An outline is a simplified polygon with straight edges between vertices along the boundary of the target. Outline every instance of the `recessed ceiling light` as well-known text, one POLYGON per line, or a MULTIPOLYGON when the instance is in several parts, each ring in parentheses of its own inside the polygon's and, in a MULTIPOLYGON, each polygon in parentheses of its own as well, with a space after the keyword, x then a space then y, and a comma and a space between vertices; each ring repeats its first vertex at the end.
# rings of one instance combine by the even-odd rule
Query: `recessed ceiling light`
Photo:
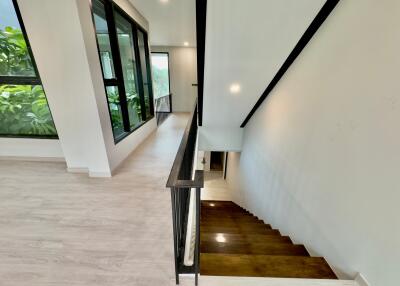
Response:
POLYGON ((168 3, 170 1, 168 0, 160 0, 161 3, 168 3))
POLYGON ((230 91, 232 94, 236 94, 240 92, 241 90, 241 86, 239 84, 235 83, 234 83, 230 85, 230 91))
POLYGON ((184 42, 184 46, 189 46, 189 42, 185 41, 187 42, 184 42))

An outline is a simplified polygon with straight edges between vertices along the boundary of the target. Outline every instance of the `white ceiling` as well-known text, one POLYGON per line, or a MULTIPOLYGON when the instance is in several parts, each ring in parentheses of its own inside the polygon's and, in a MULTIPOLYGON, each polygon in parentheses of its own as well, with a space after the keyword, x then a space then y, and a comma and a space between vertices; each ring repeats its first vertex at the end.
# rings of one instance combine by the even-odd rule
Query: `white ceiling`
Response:
POLYGON ((150 45, 177 46, 183 46, 184 42, 188 42, 191 47, 196 46, 196 31, 195 20, 196 22, 195 0, 170 0, 166 3, 163 3, 159 0, 130 0, 137 10, 149 21, 150 27, 150 45))
POLYGON ((288 56, 302 35, 315 17, 325 1, 319 0, 215 0, 208 1, 206 45, 204 95, 203 114, 204 118, 203 126, 216 126, 239 127, 288 56), (242 90, 237 94, 230 94, 230 85, 237 82, 242 90))

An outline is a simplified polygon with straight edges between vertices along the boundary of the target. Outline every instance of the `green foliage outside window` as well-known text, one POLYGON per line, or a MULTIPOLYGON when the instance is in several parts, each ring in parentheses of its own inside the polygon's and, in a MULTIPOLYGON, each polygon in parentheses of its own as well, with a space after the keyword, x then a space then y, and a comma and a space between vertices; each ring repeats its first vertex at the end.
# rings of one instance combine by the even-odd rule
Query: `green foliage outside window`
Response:
POLYGON ((0 85, 0 134, 15 135, 55 135, 57 134, 46 99, 42 86, 38 85, 34 86, 28 85, 0 85))
POLYGON ((168 95, 170 91, 169 88, 169 80, 168 69, 161 69, 155 65, 152 66, 153 76, 154 88, 155 98, 159 98, 168 95))
POLYGON ((21 30, 15 28, 9 27, 5 27, 4 31, 0 29, 0 75, 9 76, 34 76, 35 74, 32 64, 31 58, 30 58, 24 37, 21 30))
MULTIPOLYGON (((27 136, 31 135, 54 136, 57 134, 48 105, 45 94, 41 85, 24 85, 4 84, 0 84, 0 135, 20 135, 27 136)), ((0 30, 0 76, 9 76, 14 78, 19 76, 32 77, 36 76, 23 34, 20 29, 5 26, 4 30, 0 30)))

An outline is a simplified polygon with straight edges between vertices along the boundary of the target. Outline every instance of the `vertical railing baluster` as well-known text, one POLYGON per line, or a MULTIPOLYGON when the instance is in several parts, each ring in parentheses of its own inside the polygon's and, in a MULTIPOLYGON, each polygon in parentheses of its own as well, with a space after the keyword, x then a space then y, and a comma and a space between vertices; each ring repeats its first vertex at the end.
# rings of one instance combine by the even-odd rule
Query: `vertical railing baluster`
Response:
POLYGON ((195 254, 195 285, 197 286, 198 284, 198 278, 200 270, 200 217, 201 205, 200 188, 196 188, 196 233, 195 254))
POLYGON ((174 252, 175 272, 175 276, 177 286, 179 283, 178 260, 178 243, 177 234, 178 236, 177 229, 177 222, 176 213, 177 215, 176 208, 176 197, 175 188, 171 188, 171 194, 172 210, 173 230, 174 248, 174 252))

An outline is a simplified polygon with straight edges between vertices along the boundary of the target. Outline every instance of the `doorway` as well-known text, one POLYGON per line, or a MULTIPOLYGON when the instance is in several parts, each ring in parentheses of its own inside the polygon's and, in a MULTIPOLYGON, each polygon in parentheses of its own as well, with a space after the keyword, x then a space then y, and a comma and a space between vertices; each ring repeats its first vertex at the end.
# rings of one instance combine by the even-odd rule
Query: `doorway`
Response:
POLYGON ((224 152, 211 152, 210 161, 210 171, 221 171, 222 173, 224 166, 224 152))

